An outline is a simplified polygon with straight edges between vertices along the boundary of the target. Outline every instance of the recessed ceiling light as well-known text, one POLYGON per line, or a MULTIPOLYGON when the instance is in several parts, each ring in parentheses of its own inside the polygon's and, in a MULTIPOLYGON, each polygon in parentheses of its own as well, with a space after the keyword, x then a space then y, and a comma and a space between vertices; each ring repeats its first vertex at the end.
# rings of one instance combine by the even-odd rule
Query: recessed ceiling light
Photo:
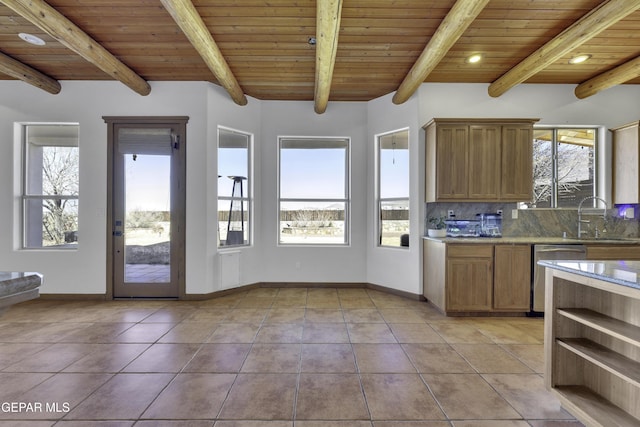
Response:
POLYGON ((28 43, 39 46, 42 46, 46 44, 45 41, 38 37, 31 34, 25 33, 19 33, 20 38, 28 43))
POLYGON ((569 61, 570 64, 579 64, 584 62, 591 58, 592 55, 588 54, 583 54, 571 58, 569 61))
POLYGON ((468 57, 467 57, 465 61, 468 63, 477 63, 481 61, 483 56, 481 55, 483 54, 474 54, 468 57))

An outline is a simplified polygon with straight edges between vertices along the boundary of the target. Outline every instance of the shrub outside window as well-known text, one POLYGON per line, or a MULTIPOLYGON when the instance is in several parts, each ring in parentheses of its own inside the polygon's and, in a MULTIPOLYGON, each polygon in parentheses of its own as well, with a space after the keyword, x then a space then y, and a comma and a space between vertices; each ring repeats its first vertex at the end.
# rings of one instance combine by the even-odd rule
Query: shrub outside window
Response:
POLYGON ((78 243, 79 158, 79 128, 77 124, 29 124, 23 126, 23 190, 22 194, 23 228, 23 248, 54 248, 59 249, 76 248, 78 243))
POLYGON ((349 184, 350 140, 346 138, 312 138, 280 137, 279 145, 279 243, 284 245, 288 244, 303 245, 347 245, 349 241, 349 184))
POLYGON ((247 246, 251 244, 251 213, 252 209, 251 150, 252 135, 230 129, 218 127, 218 243, 218 247, 241 246, 247 246))
POLYGON ((378 212, 377 219, 378 246, 403 247, 408 247, 409 228, 409 129, 404 129, 377 136, 377 208, 378 212))

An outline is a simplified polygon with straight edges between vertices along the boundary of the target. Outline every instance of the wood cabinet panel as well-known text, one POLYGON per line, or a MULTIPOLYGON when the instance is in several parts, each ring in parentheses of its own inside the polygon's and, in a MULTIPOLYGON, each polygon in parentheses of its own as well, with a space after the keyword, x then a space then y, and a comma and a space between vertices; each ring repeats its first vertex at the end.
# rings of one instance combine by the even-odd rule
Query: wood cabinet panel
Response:
POLYGON ((494 252, 494 278, 493 289, 494 293, 493 308, 497 310, 503 310, 526 311, 530 310, 531 286, 531 245, 496 245, 494 252))
POLYGON ((591 426, 640 426, 640 364, 637 359, 640 349, 640 290, 576 273, 547 269, 546 273, 546 299, 544 345, 545 355, 545 386, 556 393, 563 407, 585 424, 591 426))
POLYGON ((450 315, 485 312, 489 313, 528 312, 530 308, 531 268, 531 244, 517 244, 445 243, 433 240, 425 240, 423 247, 423 293, 426 299, 443 312, 450 315))
POLYGON ((500 163, 501 143, 500 126, 483 126, 475 125, 469 127, 468 160, 468 198, 473 199, 489 200, 500 198, 500 163))
POLYGON ((612 196, 614 204, 634 204, 640 202, 640 177, 639 173, 640 159, 640 138, 639 123, 635 122, 612 130, 613 134, 612 143, 612 175, 613 181, 612 196))
POLYGON ((468 126, 444 125, 437 128, 436 155, 436 193, 438 199, 466 199, 468 196, 468 180, 467 176, 468 154, 467 150, 468 130, 468 126))
POLYGON ((425 185, 425 201, 433 201, 437 200, 436 187, 437 178, 436 171, 437 156, 436 155, 436 148, 437 136, 435 124, 425 126, 425 182, 432 185, 425 185))
POLYGON ((454 245, 447 245, 446 272, 446 311, 490 311, 492 307, 493 287, 493 245, 454 245))
POLYGON ((489 258, 493 257, 493 245, 479 244, 447 244, 447 256, 450 257, 485 258, 489 258))
POLYGON ((587 245, 587 260, 640 260, 640 246, 636 245, 587 245))
POLYGON ((426 134, 425 196, 427 202, 442 201, 522 201, 531 200, 533 191, 533 124, 537 119, 435 119, 424 127, 426 134))
POLYGON ((493 259, 489 258, 447 258, 447 287, 446 294, 447 298, 446 307, 448 311, 490 311, 492 306, 493 259))
POLYGON ((533 130, 531 125, 523 126, 518 126, 510 125, 502 127, 501 165, 500 172, 501 176, 500 181, 501 185, 500 194, 502 200, 526 201, 532 200, 533 194, 533 130))
POLYGON ((431 240, 423 240, 423 294, 426 299, 441 310, 444 311, 445 304, 446 256, 447 245, 443 243, 431 240))

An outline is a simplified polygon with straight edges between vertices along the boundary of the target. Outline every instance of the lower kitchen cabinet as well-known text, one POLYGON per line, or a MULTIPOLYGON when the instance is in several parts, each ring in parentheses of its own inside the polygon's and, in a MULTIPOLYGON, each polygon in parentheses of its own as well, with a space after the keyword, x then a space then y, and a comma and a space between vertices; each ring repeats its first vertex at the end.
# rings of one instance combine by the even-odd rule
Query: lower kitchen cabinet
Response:
POLYGON ((526 245, 496 245, 494 255, 494 266, 495 270, 493 287, 494 293, 493 308, 502 311, 530 311, 531 285, 531 245, 526 245))
POLYGON ((429 240, 424 240, 424 297, 446 314, 458 314, 488 312, 528 312, 530 308, 531 266, 531 245, 487 244, 450 244, 429 240))
POLYGON ((492 309, 493 279, 493 245, 448 245, 447 250, 446 273, 446 311, 488 311, 492 309))

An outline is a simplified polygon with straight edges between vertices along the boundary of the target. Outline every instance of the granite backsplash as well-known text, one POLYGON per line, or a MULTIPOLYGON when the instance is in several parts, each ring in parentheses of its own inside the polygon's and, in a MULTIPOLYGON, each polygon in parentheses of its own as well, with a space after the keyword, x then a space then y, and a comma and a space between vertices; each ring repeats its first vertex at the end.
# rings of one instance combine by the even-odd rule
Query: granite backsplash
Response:
MULTIPOLYGON (((562 237, 566 231, 566 238, 577 238, 578 213, 576 209, 565 208, 559 209, 526 209, 518 210, 518 219, 512 219, 512 210, 517 209, 516 203, 426 203, 425 230, 429 227, 428 218, 435 216, 446 216, 449 209, 453 210, 457 219, 475 219, 477 213, 495 213, 499 210, 503 210, 502 229, 502 236, 507 237, 562 237)), ((638 205, 632 207, 634 214, 634 219, 626 219, 621 217, 620 208, 607 209, 606 219, 601 216, 584 216, 592 223, 583 225, 583 229, 589 233, 581 237, 594 237, 595 227, 599 230, 600 238, 639 238, 638 205)))

